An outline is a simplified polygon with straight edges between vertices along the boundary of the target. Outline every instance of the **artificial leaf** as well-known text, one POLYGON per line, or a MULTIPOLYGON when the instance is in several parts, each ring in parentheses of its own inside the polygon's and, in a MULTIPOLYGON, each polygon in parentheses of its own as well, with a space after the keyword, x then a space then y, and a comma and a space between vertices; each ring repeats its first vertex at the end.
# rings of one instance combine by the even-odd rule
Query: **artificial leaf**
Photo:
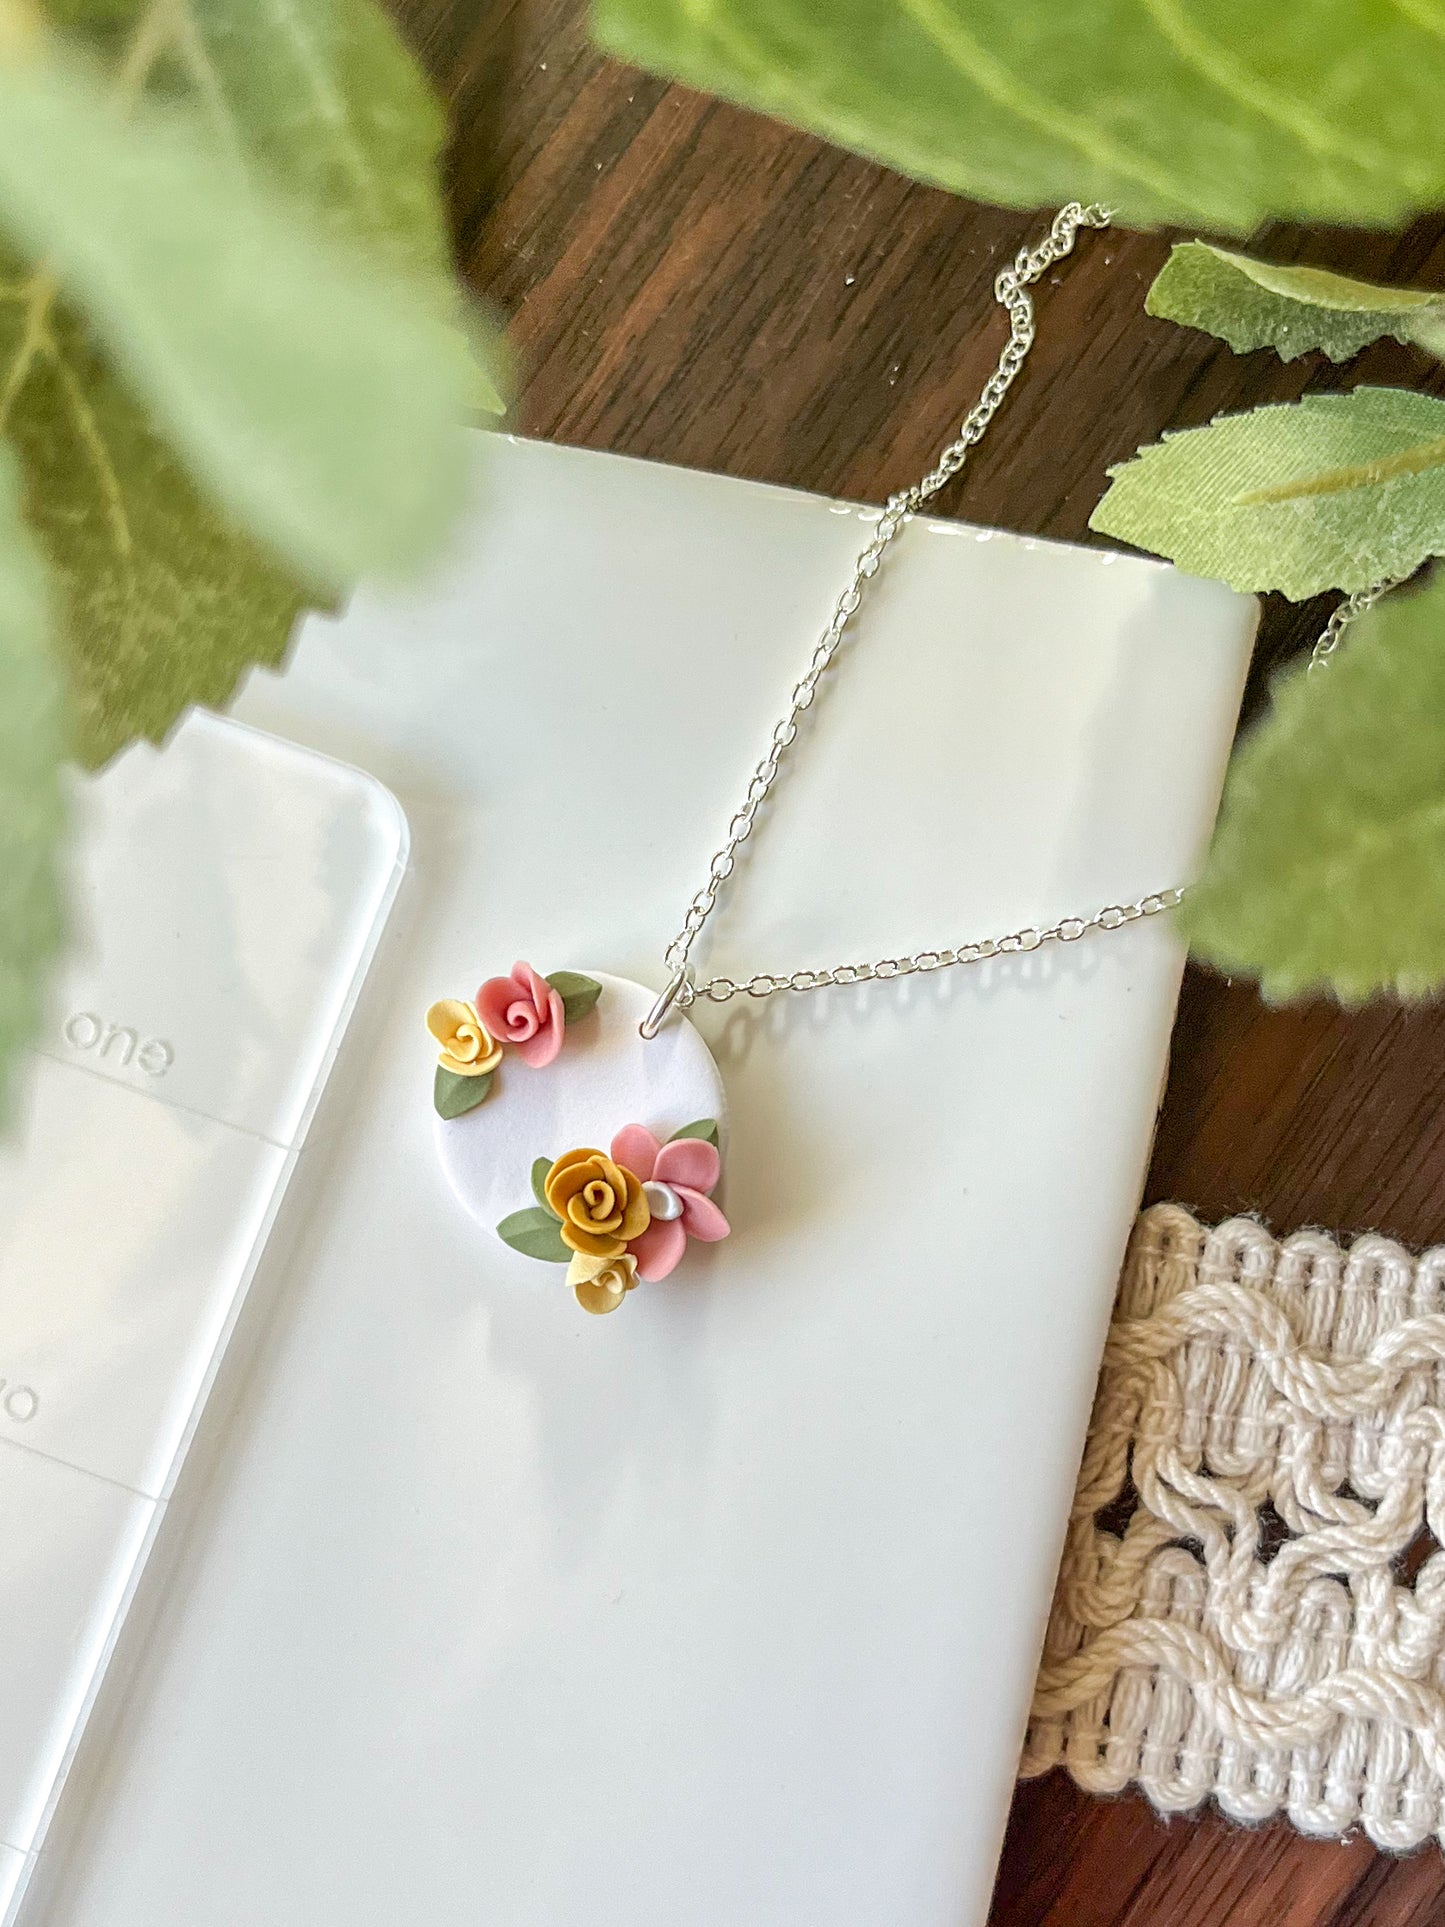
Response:
POLYGON ((1375 285, 1307 266, 1281 266, 1256 260, 1198 241, 1176 244, 1145 299, 1148 313, 1214 334, 1242 353, 1269 346, 1287 361, 1311 350, 1321 350, 1336 362, 1349 359, 1368 343, 1388 335, 1445 356, 1445 294, 1375 285))
MULTIPOLYGON (((73 707, 75 753, 97 765, 137 734, 158 741, 187 702, 223 703, 250 662, 278 663, 300 609, 323 598, 207 501, 43 271, 0 260, 0 422, 21 450, 27 514, 57 577, 73 707)), ((375 0, 288 0, 287 6, 236 7, 227 0, 192 0, 188 10, 144 0, 59 0, 47 11, 100 62, 123 71, 127 86, 193 105, 219 151, 346 243, 376 249, 434 289, 437 312, 448 312, 447 250, 436 179, 441 113, 375 0)), ((483 354, 479 330, 472 326, 467 352, 483 354)))
POLYGON ((0 445, 0 1110, 4 1105, 8 1071, 16 1051, 31 1039, 38 1025, 43 974, 59 945, 62 921, 55 863, 63 816, 59 769, 64 741, 60 676, 49 652, 49 623, 43 567, 21 520, 15 467, 9 452, 0 445))
POLYGON ((52 309, 44 325, 44 350, 28 358, 23 345, 31 309, 24 282, 0 280, 0 370, 19 376, 6 427, 23 466, 28 520, 51 564, 63 617, 58 644, 68 663, 75 754, 96 766, 137 735, 159 740, 188 702, 223 705, 251 662, 279 663, 303 597, 292 578, 234 524, 210 507, 69 313, 52 309))
POLYGON ((123 122, 88 72, 54 57, 0 64, 0 223, 17 249, 44 262, 62 290, 82 307, 128 382, 205 487, 309 579, 338 588, 367 568, 392 573, 414 564, 437 545, 464 486, 465 363, 427 298, 361 254, 349 256, 220 154, 181 115, 138 106, 123 122))
POLYGON ((558 971, 548 976, 546 982, 562 997, 565 1020, 568 1025, 574 1024, 590 1013, 601 995, 601 984, 579 973, 568 971, 558 971))
POLYGON ((435 166, 447 132, 441 107, 384 11, 370 0, 288 0, 286 5, 237 5, 235 0, 188 0, 196 31, 192 39, 181 38, 174 57, 201 110, 215 114, 219 137, 235 139, 274 185, 348 242, 359 242, 418 275, 433 275, 450 290, 450 252, 435 166))
POLYGON ((917 177, 978 199, 1029 207, 1078 199, 1103 201, 1131 223, 1197 220, 1213 228, 1244 233, 1269 216, 1392 224, 1445 198, 1445 17, 1434 0, 1333 0, 1302 25, 1298 8, 1215 0, 934 0, 594 0, 594 31, 607 49, 635 63, 780 117, 917 177))
POLYGON ((568 1263, 573 1255, 561 1238, 557 1219, 548 1210, 532 1207, 511 1214, 497 1226, 497 1234, 508 1245, 527 1256, 547 1262, 568 1263))
POLYGON ((716 1119, 707 1118, 697 1121, 684 1127, 672 1134, 672 1142, 684 1139, 699 1139, 709 1143, 716 1147, 719 1142, 719 1131, 716 1119))
POLYGON ((463 1115, 479 1106, 489 1095, 494 1075, 493 1071, 474 1076, 466 1076, 447 1071, 443 1066, 437 1066, 434 1082, 434 1107, 438 1115, 449 1120, 463 1115))
POLYGON ((1110 471, 1111 485, 1090 518, 1090 527, 1168 557, 1188 571, 1250 591, 1278 590, 1297 600, 1331 588, 1359 590, 1387 576, 1409 576, 1426 557, 1445 551, 1445 401, 1403 390, 1363 386, 1347 394, 1310 396, 1300 401, 1217 418, 1207 426, 1171 434, 1110 471))
POLYGON ((556 1219, 557 1214, 553 1212, 545 1193, 545 1181, 552 1167, 553 1160, 547 1157, 539 1157, 533 1164, 531 1174, 531 1186, 539 1205, 551 1218, 556 1219))
POLYGON ((1266 996, 1279 1000, 1327 987, 1349 1003, 1383 990, 1417 997, 1445 980, 1445 580, 1420 593, 1393 596, 1358 624, 1349 642, 1316 674, 1298 670, 1279 680, 1270 711, 1239 747, 1231 768, 1218 830, 1203 878, 1186 896, 1179 916, 1196 951, 1223 968, 1260 976, 1266 996))

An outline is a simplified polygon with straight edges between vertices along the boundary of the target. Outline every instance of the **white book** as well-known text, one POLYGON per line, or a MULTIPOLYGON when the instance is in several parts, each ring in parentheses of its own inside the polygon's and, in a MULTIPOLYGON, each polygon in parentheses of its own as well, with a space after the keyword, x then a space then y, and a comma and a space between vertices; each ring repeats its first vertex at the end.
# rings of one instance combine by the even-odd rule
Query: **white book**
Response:
MULTIPOLYGON (((805 494, 495 437, 475 512, 430 584, 307 625, 285 676, 253 678, 241 715, 365 769, 397 796, 411 825, 412 863, 366 1028, 296 1180, 277 1316, 171 1554, 163 1609, 111 1707, 104 1758, 82 1759, 35 1885, 35 1919, 60 1927, 397 1927, 964 1927, 983 1921, 1117 1269, 1146 1166, 1183 958, 1166 919, 924 979, 694 1011, 729 1086, 728 1242, 590 1320, 555 1275, 483 1236, 454 1203, 433 1151, 427 1004, 526 960, 662 984, 661 960, 863 542, 872 513, 805 494)), ((737 978, 957 945, 1129 901, 1188 879, 1208 843, 1256 616, 1253 602, 1151 562, 921 519, 885 562, 706 937, 701 962, 737 978)))

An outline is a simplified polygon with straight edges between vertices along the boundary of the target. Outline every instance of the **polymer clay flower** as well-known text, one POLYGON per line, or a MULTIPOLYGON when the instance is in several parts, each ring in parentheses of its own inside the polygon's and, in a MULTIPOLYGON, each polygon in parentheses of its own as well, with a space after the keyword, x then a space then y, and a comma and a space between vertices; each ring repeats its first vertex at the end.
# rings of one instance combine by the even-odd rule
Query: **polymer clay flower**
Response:
POLYGON ((574 1252, 598 1259, 620 1258, 626 1246, 646 1232, 651 1212, 639 1176, 599 1150, 585 1147, 567 1153, 552 1164, 541 1186, 549 1209, 560 1221, 560 1239, 574 1252))
POLYGON ((710 1195, 720 1178, 721 1164, 717 1146, 698 1137, 679 1137, 663 1145, 652 1132, 640 1125, 629 1125, 617 1134, 611 1146, 612 1161, 641 1178, 651 1221, 642 1233, 628 1240, 629 1252, 636 1258, 639 1278, 650 1282, 665 1278, 682 1258, 688 1237, 711 1243, 729 1236, 729 1223, 710 1195))
POLYGON ((568 1265, 567 1280, 582 1308, 590 1313, 603 1314, 614 1310, 622 1303, 625 1293, 635 1288, 637 1281, 637 1262, 628 1251, 606 1259, 575 1252, 568 1265))
POLYGON ((493 1034, 515 1049, 526 1064, 537 1069, 551 1063, 561 1049, 567 1019, 562 993, 526 963, 517 962, 510 977, 489 978, 477 991, 476 1006, 480 1017, 493 1034))
POLYGON ((440 1046, 439 1067, 454 1076, 478 1077, 493 1071, 501 1060, 502 1051, 474 1006, 461 1000, 445 999, 433 1004, 427 1012, 427 1028, 440 1046))

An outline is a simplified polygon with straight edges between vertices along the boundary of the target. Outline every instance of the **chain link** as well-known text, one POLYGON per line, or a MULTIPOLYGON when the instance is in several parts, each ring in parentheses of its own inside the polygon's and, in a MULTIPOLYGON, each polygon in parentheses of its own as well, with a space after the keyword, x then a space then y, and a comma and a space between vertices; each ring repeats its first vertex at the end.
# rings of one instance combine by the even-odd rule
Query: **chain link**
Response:
POLYGON ((1370 610, 1387 594, 1408 578, 1402 576, 1387 576, 1364 590, 1354 592, 1345 597, 1331 614, 1312 651, 1307 673, 1312 673, 1326 666, 1346 632, 1356 619, 1370 610))
MULTIPOLYGON (((688 1004, 702 997, 721 1004, 740 994, 760 1000, 781 991, 804 991, 899 978, 1010 955, 1031 953, 1052 942, 1072 943, 1092 931, 1109 931, 1178 906, 1184 890, 1176 888, 1146 896, 1128 904, 1108 906, 1086 917, 1074 916, 1042 929, 1031 925, 1008 935, 941 950, 923 951, 908 956, 814 971, 800 970, 783 977, 761 972, 741 983, 718 976, 691 987, 688 1004)), ((674 1001, 684 1002, 681 990, 674 1001)))
MULTIPOLYGON (((1035 341, 1035 308, 1027 289, 1072 251, 1081 228, 1106 229, 1112 216, 1103 206, 1073 202, 1061 209, 1037 247, 1024 247, 994 281, 995 298, 1008 314, 1009 334, 995 368, 953 440, 921 480, 889 497, 800 679, 793 688, 787 712, 774 729, 767 752, 754 771, 743 802, 729 823, 726 839, 710 862, 706 881, 689 904, 682 927, 663 953, 671 979, 640 1028, 644 1037, 653 1037, 672 1004, 685 1009, 702 997, 719 1004, 741 994, 760 1000, 782 991, 798 992, 897 978, 1033 951, 1051 942, 1071 943, 1091 932, 1112 930, 1175 908, 1184 896, 1181 887, 1160 891, 1083 916, 1068 917, 1044 929, 1029 926, 1005 936, 907 956, 778 976, 762 972, 741 983, 721 975, 696 983, 689 955, 777 778, 782 763, 861 602, 865 586, 878 571, 886 551, 911 516, 957 475, 998 411, 1035 341)), ((1342 602, 1317 644, 1311 669, 1326 661, 1349 623, 1395 584, 1389 579, 1342 602)))

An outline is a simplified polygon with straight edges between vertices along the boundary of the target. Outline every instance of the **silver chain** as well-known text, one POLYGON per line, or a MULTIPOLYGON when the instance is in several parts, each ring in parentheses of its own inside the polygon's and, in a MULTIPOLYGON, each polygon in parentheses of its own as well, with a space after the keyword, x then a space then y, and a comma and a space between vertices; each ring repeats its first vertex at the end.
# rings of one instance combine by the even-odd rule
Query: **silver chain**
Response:
MULTIPOLYGON (((1034 344, 1036 330, 1034 304, 1026 289, 1071 252, 1081 228, 1108 228, 1111 212, 1100 205, 1072 202, 1059 211, 1040 244, 1023 248, 994 281, 995 299, 1009 314, 1009 335, 996 366, 957 434, 924 477, 888 500, 799 682, 729 826, 725 842, 711 859, 706 882, 690 902, 682 927, 663 953, 671 978, 639 1029, 646 1039, 654 1036, 672 1005, 685 1009, 701 997, 721 1004, 742 993, 759 1000, 781 991, 805 991, 891 979, 1037 950, 1047 943, 1072 943, 1092 931, 1114 930, 1179 906, 1184 889, 1168 889, 1039 928, 1032 925, 1004 936, 903 956, 779 975, 759 973, 740 983, 722 975, 695 982, 689 956, 778 776, 781 764, 862 600, 865 585, 877 573, 887 549, 912 515, 962 470, 970 449, 982 439, 1034 344)), ((1312 669, 1328 658, 1348 624, 1395 584, 1388 580, 1341 603, 1316 646, 1312 669)))
POLYGON ((1353 622, 1372 608, 1387 594, 1408 578, 1402 576, 1387 576, 1367 588, 1347 595, 1333 611, 1313 648, 1307 671, 1312 673, 1326 665, 1353 622))

